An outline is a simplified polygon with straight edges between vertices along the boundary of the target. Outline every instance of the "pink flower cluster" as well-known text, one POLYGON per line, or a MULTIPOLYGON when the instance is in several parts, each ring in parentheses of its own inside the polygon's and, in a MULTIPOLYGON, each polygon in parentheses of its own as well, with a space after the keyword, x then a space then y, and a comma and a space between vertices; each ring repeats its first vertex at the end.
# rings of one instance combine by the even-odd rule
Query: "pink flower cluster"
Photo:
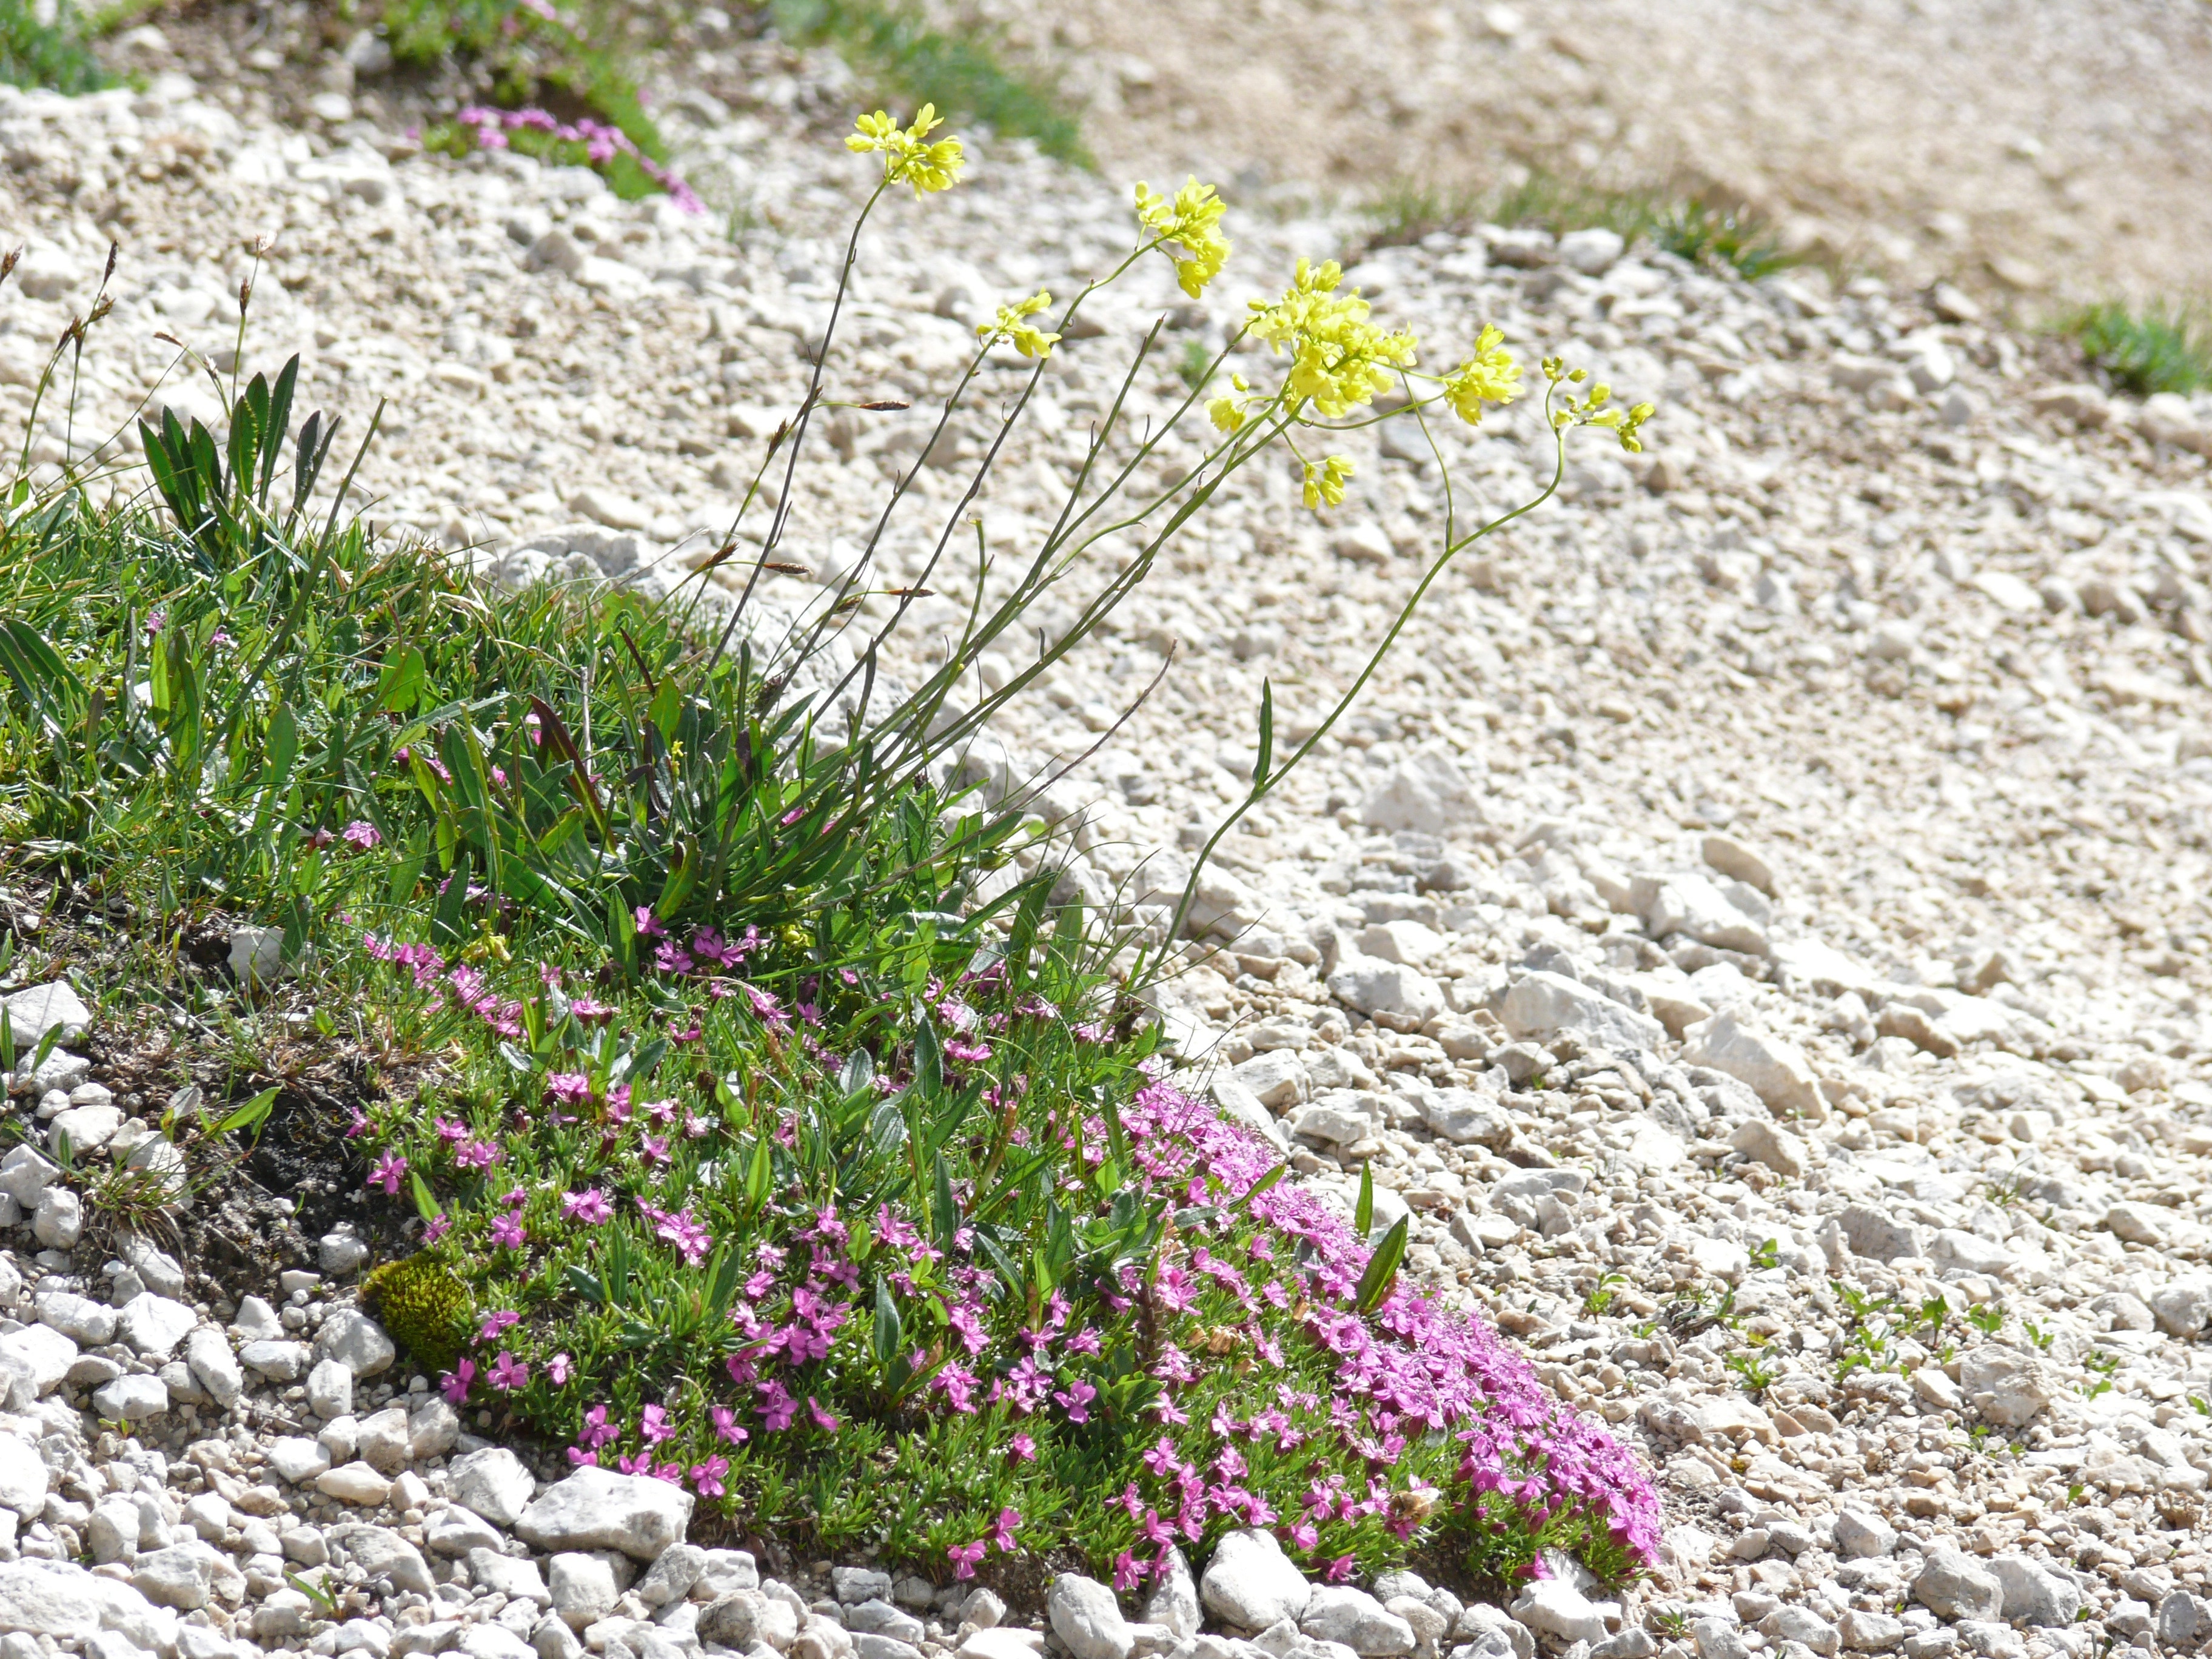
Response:
POLYGON ((581 144, 593 167, 604 167, 617 155, 626 155, 686 213, 703 212, 704 204, 682 177, 642 154, 627 135, 615 127, 584 116, 574 124, 565 123, 541 108, 507 110, 473 106, 461 109, 456 119, 473 131, 477 147, 492 150, 510 147, 509 133, 521 130, 537 132, 555 142, 581 144))

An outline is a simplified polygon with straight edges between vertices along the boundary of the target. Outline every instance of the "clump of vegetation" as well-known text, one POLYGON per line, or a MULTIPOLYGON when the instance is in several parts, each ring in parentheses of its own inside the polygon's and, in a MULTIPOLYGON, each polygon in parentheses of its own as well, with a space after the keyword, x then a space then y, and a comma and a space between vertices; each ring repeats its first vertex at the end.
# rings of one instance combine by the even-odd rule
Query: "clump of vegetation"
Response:
POLYGON ((1539 169, 1514 184, 1491 190, 1404 180, 1386 187, 1364 210, 1374 228, 1365 240, 1370 248, 1413 244, 1433 234, 1466 235, 1485 222, 1507 228, 1535 227, 1560 235, 1588 228, 1611 228, 1632 244, 1640 240, 1695 263, 1732 270, 1747 280, 1755 280, 1797 263, 1783 251, 1771 225, 1745 208, 1718 204, 1704 198, 1599 185, 1539 169))
POLYGON ((43 88, 71 95, 98 90, 112 83, 87 46, 81 20, 70 0, 48 0, 44 5, 33 0, 0 0, 0 82, 23 88, 43 88))
POLYGON ((953 116, 981 122, 1000 136, 1033 138, 1044 155, 1089 167, 1078 119, 1054 85, 1010 70, 985 39, 970 29, 952 34, 933 27, 917 6, 897 0, 769 0, 768 16, 787 40, 834 44, 889 96, 912 103, 930 98, 953 116))
POLYGON ((2139 310, 2115 301, 2081 308, 2063 320, 2061 329, 2076 341, 2087 363, 2104 372, 2118 387, 2142 397, 2164 392, 2184 394, 2212 386, 2212 329, 2199 313, 2182 307, 2159 305, 2139 310))
MULTIPOLYGON (((459 1407, 568 1441, 571 1460, 679 1482, 748 1530, 968 1577, 997 1558, 1077 1555, 1127 1589, 1236 1527, 1270 1528, 1309 1569, 1338 1578, 1412 1559, 1508 1579, 1559 1547, 1617 1581, 1655 1559, 1659 1504, 1631 1450, 1554 1398, 1487 1325, 1433 1304, 1402 1277, 1408 1223, 1376 1230, 1370 1189, 1347 1218, 1292 1182, 1273 1147, 1170 1085, 1134 991, 1172 969, 1197 875, 1160 935, 1141 941, 1053 896, 1061 870, 1023 786, 957 781, 976 735, 1110 616, 1229 478, 1289 452, 1319 513, 1357 488, 1334 434, 1382 419, 1479 421, 1522 392, 1521 367, 1487 327, 1431 374, 1328 264, 1303 262, 1156 422, 1101 417, 1058 521, 1000 581, 983 544, 967 623, 906 690, 881 692, 884 648, 933 572, 885 589, 864 557, 803 605, 769 604, 785 508, 742 567, 736 537, 671 601, 562 586, 483 594, 432 548, 380 543, 316 502, 336 430, 319 413, 294 424, 297 361, 236 391, 222 434, 168 415, 137 435, 158 507, 94 507, 70 470, 42 491, 20 478, 0 528, 0 857, 159 938, 221 912, 267 922, 326 1037, 341 1008, 382 1076, 413 1081, 364 1097, 342 1132, 410 1253, 373 1278, 369 1292, 459 1407), (978 696, 977 659, 1062 592, 1077 619, 996 690, 978 696), (1200 447, 1195 467, 1146 465, 1168 442, 1200 447), (1248 335, 1273 349, 1225 372, 1248 335)), ((997 434, 936 536, 940 557, 1091 294, 1156 258, 1196 297, 1229 259, 1219 198, 1194 179, 1170 196, 1139 186, 1128 257, 1061 307, 1041 292, 1001 305, 941 405, 939 431, 977 405, 999 411, 997 434)), ((1573 428, 1601 427, 1631 449, 1650 415, 1548 359, 1540 398, 1558 445, 1551 483, 1504 519, 1468 525, 1449 505, 1439 544, 1358 678, 1287 760, 1275 754, 1272 689, 1262 685, 1251 782, 1216 842, 1326 738, 1451 559, 1556 489, 1573 428)), ((969 159, 927 105, 909 124, 866 115, 847 142, 877 173, 847 255, 885 193, 951 189, 969 159)), ((789 503, 812 417, 831 401, 843 286, 807 398, 767 447, 789 503)), ((876 534, 917 504, 897 482, 876 534)))

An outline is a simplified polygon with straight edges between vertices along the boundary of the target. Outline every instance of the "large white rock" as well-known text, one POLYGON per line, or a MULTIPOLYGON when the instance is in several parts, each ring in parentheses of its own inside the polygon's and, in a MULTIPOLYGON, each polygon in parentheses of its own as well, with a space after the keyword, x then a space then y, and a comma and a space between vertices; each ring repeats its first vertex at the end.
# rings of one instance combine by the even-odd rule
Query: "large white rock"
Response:
POLYGON ((131 1299, 119 1311, 118 1327, 118 1336, 138 1353, 149 1358, 167 1358, 194 1328, 198 1322, 191 1307, 146 1290, 131 1299))
POLYGON ((35 1325, 0 1336, 0 1368, 9 1375, 9 1404, 20 1410, 61 1383, 79 1356, 76 1345, 49 1327, 35 1325))
POLYGON ((1638 874, 1632 878, 1631 901, 1651 937, 1662 939, 1679 933, 1715 947, 1759 956, 1766 955, 1769 941, 1762 915, 1764 901, 1747 883, 1731 882, 1729 892, 1702 876, 1692 874, 1666 876, 1638 874))
POLYGON ((202 1327, 191 1332, 185 1344, 185 1359, 194 1378, 216 1402, 226 1409, 237 1400, 244 1387, 243 1371, 222 1332, 212 1327, 202 1327))
POLYGON ((76 1564, 27 1558, 0 1565, 0 1630, 52 1637, 56 1642, 79 1647, 104 1631, 115 1632, 141 1649, 166 1652, 174 1650, 178 1622, 175 1613, 155 1606, 132 1586, 88 1571, 76 1564))
POLYGON ((1656 1050, 1666 1034, 1660 1022, 1625 1006, 1578 981, 1552 971, 1528 973, 1508 989, 1499 1015, 1513 1036, 1547 1039, 1565 1030, 1589 1039, 1595 1047, 1633 1052, 1656 1050))
POLYGON ((18 1054, 34 1053, 49 1030, 59 1027, 58 1042, 68 1042, 81 1034, 92 1020, 91 1012, 67 981, 57 981, 9 994, 3 1001, 18 1054))
POLYGON ((696 1502, 692 1495, 672 1485, 649 1477, 627 1476, 588 1466, 575 1472, 528 1504, 517 1521, 514 1531, 534 1547, 550 1552, 611 1548, 647 1562, 684 1538, 696 1502))
POLYGON ((358 1376, 374 1375, 391 1366, 396 1356, 395 1346, 380 1324, 356 1308, 343 1308, 327 1316, 317 1337, 316 1352, 319 1357, 338 1361, 358 1376))
POLYGON ((1966 1397, 1984 1419, 2002 1427, 2020 1427, 2033 1420, 2055 1397, 2057 1389, 2044 1364, 2024 1354, 1986 1343, 1968 1352, 1961 1359, 1959 1382, 1966 1397))
POLYGON ((1603 1641, 1607 1634, 1603 1614, 1582 1592, 1561 1577, 1547 1577, 1530 1581, 1508 1609, 1512 1617, 1536 1635, 1565 1644, 1603 1641))
POLYGON ((1339 1643, 1365 1659, 1389 1659, 1414 1652, 1416 1635, 1409 1622, 1388 1611, 1371 1594, 1348 1586, 1314 1586, 1298 1626, 1303 1633, 1316 1641, 1339 1643))
POLYGON ((1444 994, 1436 981, 1412 967, 1354 955, 1345 957, 1327 981, 1330 994, 1344 1004, 1394 1029, 1413 1030, 1445 1011, 1444 994))
POLYGON ((39 1322, 82 1346, 102 1346, 112 1340, 116 1326, 116 1309, 65 1291, 40 1291, 33 1303, 39 1322))
POLYGON ((1224 1534, 1200 1579, 1200 1596, 1206 1609, 1225 1623, 1252 1632, 1264 1631, 1282 1620, 1297 1620, 1311 1597, 1311 1588, 1271 1533, 1242 1528, 1224 1534))
POLYGON ((11 1510, 27 1522, 40 1516, 49 1489, 49 1472, 37 1446, 20 1434, 0 1432, 0 1507, 11 1510))
POLYGON ((156 1375, 126 1375, 114 1378, 97 1388, 93 1397, 97 1417, 103 1421, 138 1425, 167 1414, 170 1402, 167 1388, 156 1375))
POLYGON ((500 1528, 513 1528, 530 1504, 536 1483, 528 1468, 514 1451, 495 1446, 474 1451, 453 1462, 448 1472, 448 1491, 453 1501, 500 1528))
POLYGON ((599 1555, 577 1552, 565 1552, 552 1555, 548 1565, 549 1589, 553 1611, 574 1630, 582 1631, 611 1611, 620 1594, 611 1564, 599 1555))
POLYGON ((1777 1116, 1800 1117, 1816 1123, 1826 1120, 1828 1107, 1802 1050, 1797 1046, 1724 1012, 1686 1030, 1681 1060, 1686 1064, 1708 1067, 1732 1076, 1748 1085, 1777 1116))
POLYGON ((1053 1629, 1076 1659, 1128 1659, 1134 1643, 1133 1632, 1121 1614, 1115 1592, 1106 1586, 1080 1575, 1064 1572, 1054 1578, 1047 1601, 1053 1629))
POLYGON ((1369 827, 1388 832, 1408 830, 1441 836, 1462 823, 1479 822, 1482 816, 1479 799, 1466 774, 1449 757, 1430 750, 1414 755, 1392 769, 1361 805, 1361 818, 1369 827))

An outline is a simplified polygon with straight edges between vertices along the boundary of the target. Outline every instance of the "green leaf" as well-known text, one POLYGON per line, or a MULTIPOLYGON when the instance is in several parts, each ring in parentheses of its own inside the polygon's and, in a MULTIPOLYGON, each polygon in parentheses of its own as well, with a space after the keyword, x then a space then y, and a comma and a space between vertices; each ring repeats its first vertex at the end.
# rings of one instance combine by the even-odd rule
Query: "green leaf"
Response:
POLYGON ((1273 740, 1273 714, 1271 684, 1264 678, 1259 716, 1257 750, 1252 776, 1252 787, 1255 795, 1267 785, 1272 763, 1273 740))
POLYGON ((764 1205, 771 1191, 773 1178, 773 1165, 769 1137, 764 1132, 757 1135, 754 1152, 749 1165, 744 1187, 748 1215, 757 1214, 764 1205))
POLYGON ((1369 1235, 1373 1224, 1374 1196, 1371 1165, 1363 1164, 1360 1186, 1356 1203, 1354 1220, 1356 1232, 1364 1239, 1369 1235))
POLYGON ((386 656, 374 693, 376 707, 387 713, 403 713, 415 706, 422 696, 428 665, 421 650, 414 646, 406 646, 386 656))
POLYGON ((927 1098, 942 1092, 944 1086, 944 1066, 942 1048, 931 1019, 925 1013, 918 1022, 915 1035, 915 1088, 923 1097, 927 1098))
POLYGON ((571 1264, 566 1268, 565 1279, 569 1289, 581 1298, 596 1305, 603 1305, 606 1300, 606 1292, 599 1279, 580 1265, 571 1264))
POLYGON ((1291 1168, 1286 1162, 1276 1165, 1255 1182, 1229 1208, 1229 1213, 1235 1214, 1248 1208, 1255 1200, 1284 1179, 1291 1168))
POLYGON ((878 1364, 888 1370, 901 1355, 903 1345, 902 1321, 893 1300, 888 1282, 878 1279, 876 1288, 873 1332, 874 1353, 878 1364))
POLYGON ((1407 1247, 1409 1217, 1401 1217, 1376 1249, 1360 1279, 1355 1303, 1356 1310, 1363 1315, 1371 1313, 1385 1300, 1395 1283, 1397 1269, 1407 1247))
POLYGON ((412 1170, 410 1174, 411 1193, 419 1214, 427 1224, 443 1212, 419 1170, 412 1170))
POLYGON ((272 1086, 257 1094, 216 1125, 216 1133, 222 1133, 258 1127, 268 1119, 279 1091, 279 1087, 272 1086))

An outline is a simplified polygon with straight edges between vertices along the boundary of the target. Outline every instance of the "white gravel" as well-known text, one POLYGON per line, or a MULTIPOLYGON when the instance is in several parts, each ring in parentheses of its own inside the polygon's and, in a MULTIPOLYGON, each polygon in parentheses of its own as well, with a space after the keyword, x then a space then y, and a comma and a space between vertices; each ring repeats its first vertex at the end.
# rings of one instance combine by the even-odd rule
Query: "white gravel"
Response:
MULTIPOLYGON (((1459 345, 1492 320, 1527 357, 1557 349, 1661 410, 1643 459, 1577 445, 1563 499, 1462 560, 1344 728, 1224 847, 1200 896, 1210 957, 1158 998, 1195 1079, 1346 1202, 1371 1168, 1379 1224, 1413 1215, 1413 1272, 1494 1316, 1540 1357, 1547 1381, 1649 1448, 1674 1518, 1665 1577, 1616 1605, 1560 1579, 1498 1613, 1411 1581, 1261 1634, 1267 1651, 1446 1651, 1628 1659, 1881 1652, 2087 1656, 2107 1640, 2187 1650, 2212 1634, 2203 1527, 2211 1462, 2211 922, 2204 901, 2212 807, 2212 402, 2131 404, 2049 375, 2041 343, 1978 319, 1960 295, 1831 290, 1804 272, 1747 286, 1656 256, 1491 230, 1367 257, 1352 275, 1384 315, 1459 345)), ((0 90, 0 223, 33 250, 0 313, 0 416, 21 417, 42 353, 94 284, 111 229, 127 244, 70 430, 49 403, 33 452, 46 466, 121 420, 186 339, 227 368, 238 283, 265 236, 246 361, 304 355, 303 407, 391 408, 361 481, 372 520, 478 547, 487 575, 672 581, 718 541, 764 436, 801 392, 864 167, 787 113, 840 99, 836 67, 781 60, 775 102, 738 112, 679 87, 659 96, 691 175, 765 220, 743 235, 508 157, 453 165, 365 125, 295 131, 227 112, 143 38, 149 88, 68 102, 0 90)), ((0 1420, 0 1625, 118 1659, 108 1641, 206 1659, 258 1646, 508 1655, 696 1648, 702 1631, 776 1630, 801 1659, 1032 1650, 991 1608, 915 1583, 780 1588, 732 1552, 658 1611, 592 1570, 637 1512, 510 1480, 478 1504, 446 1457, 478 1448, 332 1290, 362 1262, 341 1237, 283 1308, 187 1306, 150 1255, 101 1285, 74 1280, 56 1249, 82 1218, 46 1161, 21 1148, 0 1165, 8 1412, 0 1420), (846 1627, 830 1607, 896 1601, 923 1623, 919 1640, 846 1627), (328 1559, 343 1589, 334 1615, 284 1577, 328 1559), (124 1340, 84 1349, 116 1303, 124 1340), (131 1438, 86 1413, 130 1407, 131 1438)), ((1102 635, 999 725, 988 780, 1087 750, 1176 644, 1164 687, 1048 801, 1080 825, 1069 887, 1157 922, 1192 848, 1242 789, 1263 673, 1296 737, 1356 671, 1442 524, 1434 463, 1360 436, 1352 499, 1316 520, 1279 473, 1235 488, 1102 635)), ((927 398, 999 301, 1096 268, 1127 245, 1125 196, 993 143, 949 198, 888 205, 869 239, 832 395, 927 398)), ((1170 285, 1155 271, 1059 355, 981 508, 995 544, 1019 550, 1058 508, 1057 483, 1170 285)), ((836 418, 801 475, 787 556, 834 578, 922 439, 921 412, 836 418)), ((1343 226, 1231 220, 1237 258, 1131 393, 1135 418, 1164 413, 1184 343, 1209 341, 1299 252, 1335 252, 1343 226)), ((1547 441, 1523 411, 1443 438, 1467 514, 1518 501, 1547 464, 1547 441)), ((1060 1645, 1223 1659, 1222 1642, 1070 1589, 1060 1645)), ((919 507, 887 540, 889 576, 910 577, 978 436, 969 428, 919 471, 919 507)), ((106 1088, 64 1049, 15 1091, 43 1119, 109 1106, 106 1088)), ((922 640, 965 611, 958 576, 914 614, 922 640)), ((1206 1575, 1206 1607, 1285 1597, 1206 1575)), ((209 413, 206 391, 173 376, 160 398, 209 413)))

